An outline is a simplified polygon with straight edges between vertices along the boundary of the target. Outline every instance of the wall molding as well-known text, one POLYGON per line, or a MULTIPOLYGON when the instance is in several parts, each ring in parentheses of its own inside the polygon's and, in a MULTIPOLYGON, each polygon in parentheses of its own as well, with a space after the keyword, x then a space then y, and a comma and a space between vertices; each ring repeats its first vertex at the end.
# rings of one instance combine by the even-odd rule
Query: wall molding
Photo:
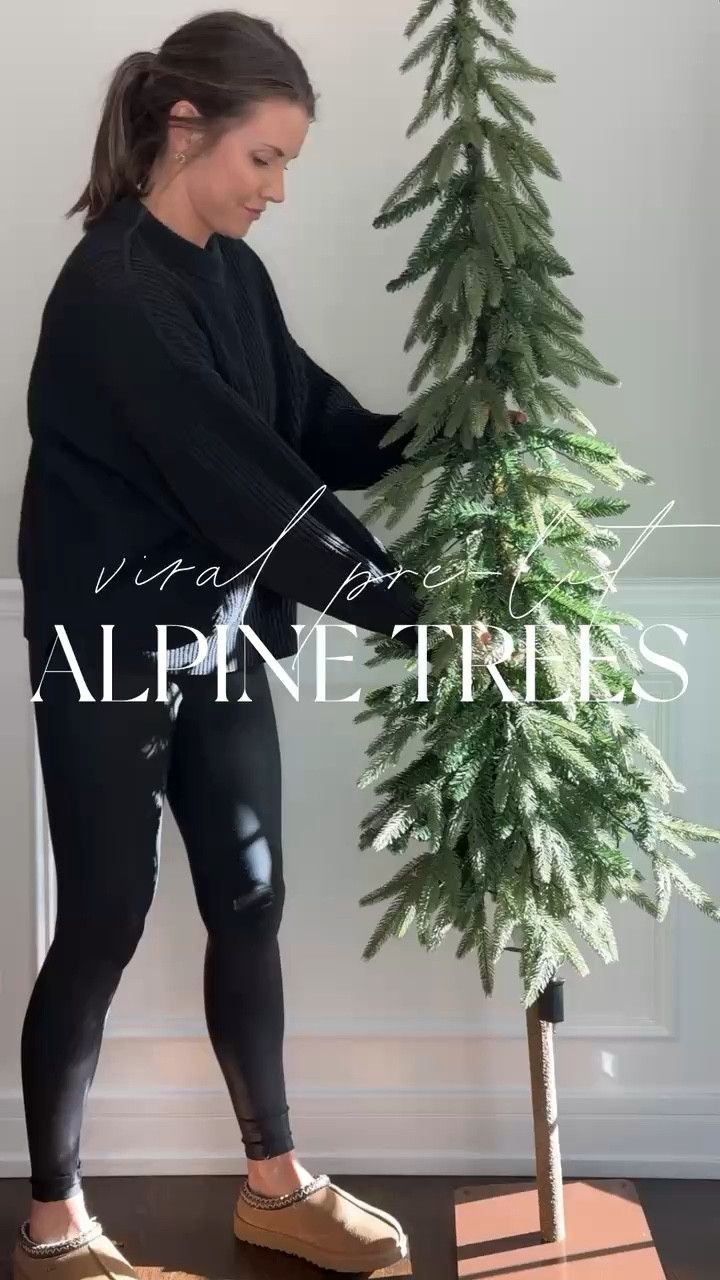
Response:
MULTIPOLYGON (((535 1176, 529 1090, 454 1089, 352 1090, 288 1090, 294 1140, 308 1166, 339 1173, 417 1175, 535 1176)), ((564 1176, 720 1178, 720 1092, 696 1090, 612 1090, 591 1092, 560 1088, 559 1106, 564 1176)), ((209 1175, 245 1173, 245 1158, 237 1123, 223 1090, 164 1090, 156 1092, 90 1093, 86 1105, 82 1154, 83 1176, 209 1175)), ((29 1173, 21 1095, 0 1094, 0 1177, 27 1177, 29 1173)))
MULTIPOLYGON (((286 1039, 332 1038, 345 1040, 430 1038, 513 1039, 525 1037, 524 1019, 492 1015, 483 1020, 408 1019, 399 1024, 384 1019, 362 1020, 318 1019, 311 1022, 287 1020, 286 1039)), ((653 931, 654 1009, 648 1018, 618 1019, 608 1024, 594 1019, 560 1025, 558 1032, 563 1038, 589 1040, 675 1039, 675 1035, 676 905, 674 900, 666 922, 653 931)), ((649 621, 720 617, 720 579, 631 579, 620 583, 615 600, 610 595, 607 605, 628 608, 628 602, 649 621)), ((34 905, 36 966, 39 970, 52 937, 56 908, 56 884, 32 708, 29 704, 34 744, 34 905)), ((110 1009, 103 1040, 175 1040, 206 1039, 207 1031, 203 1018, 120 1019, 110 1009)), ((387 682, 388 674, 378 679, 374 670, 366 671, 344 670, 337 664, 328 671, 328 685, 337 691, 387 682)), ((665 705, 652 704, 653 720, 649 733, 667 759, 671 749, 671 721, 665 705)), ((19 580, 0 579, 0 616, 22 617, 22 597, 19 580)), ((652 673, 643 677, 643 688, 660 698, 673 690, 672 676, 652 673)))
MULTIPOLYGON (((442 1088, 288 1090, 296 1142, 309 1160, 348 1172, 430 1173, 534 1176, 530 1099, 527 1090, 442 1088)), ((601 1086, 593 1090, 559 1089, 565 1173, 569 1176, 631 1176, 720 1177, 720 1093, 699 1089, 625 1089, 601 1086)), ((140 1079, 137 1088, 124 1092, 90 1092, 86 1107, 83 1166, 87 1175, 244 1172, 243 1150, 227 1093, 219 1088, 149 1090, 140 1079)), ((525 1015, 519 998, 515 1009, 486 1002, 488 1017, 328 1018, 286 1019, 286 1038, 305 1059, 317 1043, 318 1063, 330 1048, 358 1060, 370 1040, 391 1060, 421 1041, 525 1041, 525 1015)), ((651 995, 642 1016, 582 1016, 581 1001, 573 1001, 567 1021, 556 1028, 557 1039, 594 1045, 594 1052, 612 1052, 618 1044, 645 1041, 678 1042, 679 970, 682 919, 676 894, 665 924, 651 928, 651 995)), ((624 581, 606 603, 634 613, 648 623, 666 621, 682 627, 695 620, 720 621, 720 579, 636 579, 624 581)), ((33 741, 33 881, 31 889, 35 926, 34 964, 40 967, 54 928, 55 880, 32 705, 27 702, 33 741)), ((204 1017, 114 1017, 111 1008, 103 1041, 135 1044, 148 1063, 164 1053, 182 1053, 181 1042, 208 1041, 204 1017)), ((0 1176, 28 1176, 22 1096, 20 1091, 0 1093, 0 1176)), ((391 667, 384 667, 382 678, 359 662, 328 667, 328 689, 337 695, 391 680, 391 667)), ((676 749, 678 721, 669 704, 645 704, 649 734, 668 760, 676 749)), ((22 618, 20 581, 0 578, 0 616, 11 623, 22 618)), ((651 668, 639 678, 648 691, 662 698, 678 684, 672 675, 651 668)), ((584 947, 591 965, 601 960, 584 947)))

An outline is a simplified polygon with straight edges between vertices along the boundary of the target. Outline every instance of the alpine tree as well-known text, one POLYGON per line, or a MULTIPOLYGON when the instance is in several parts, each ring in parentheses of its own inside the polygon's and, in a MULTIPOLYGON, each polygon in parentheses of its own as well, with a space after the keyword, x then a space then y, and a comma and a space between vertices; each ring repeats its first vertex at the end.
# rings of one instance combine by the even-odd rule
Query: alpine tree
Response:
POLYGON ((361 847, 407 856, 387 882, 361 899, 361 906, 389 902, 362 955, 369 960, 387 940, 415 928, 420 945, 431 951, 456 929, 458 958, 474 953, 486 995, 492 994, 496 966, 504 950, 518 950, 526 1010, 538 1000, 565 961, 587 975, 582 940, 607 963, 619 958, 607 900, 632 903, 662 922, 675 889, 714 921, 720 909, 677 861, 696 857, 690 841, 720 841, 719 831, 671 815, 670 797, 686 790, 627 710, 640 699, 642 665, 621 627, 643 629, 641 620, 607 606, 609 555, 620 539, 603 521, 625 513, 630 503, 595 491, 654 482, 605 441, 568 393, 585 379, 618 384, 582 342, 583 314, 556 283, 573 272, 554 242, 550 210, 535 178, 561 178, 552 157, 531 131, 535 118, 510 84, 554 82, 552 72, 533 65, 509 42, 516 16, 506 0, 422 0, 404 35, 419 38, 400 70, 429 64, 421 106, 406 131, 409 137, 441 113, 445 125, 429 150, 386 200, 373 226, 386 229, 419 212, 432 211, 403 272, 386 285, 390 292, 424 282, 404 348, 424 347, 408 389, 414 398, 385 438, 387 443, 414 428, 401 461, 373 488, 366 519, 381 517, 389 530, 413 510, 415 522, 391 544, 396 560, 416 574, 430 659, 428 693, 419 692, 417 662, 399 638, 373 637, 369 667, 403 659, 406 674, 370 691, 356 721, 381 720, 359 785, 376 787, 378 802, 362 822, 361 847), (629 838, 650 862, 654 891, 621 845, 629 838), (478 621, 486 644, 472 642, 478 621))

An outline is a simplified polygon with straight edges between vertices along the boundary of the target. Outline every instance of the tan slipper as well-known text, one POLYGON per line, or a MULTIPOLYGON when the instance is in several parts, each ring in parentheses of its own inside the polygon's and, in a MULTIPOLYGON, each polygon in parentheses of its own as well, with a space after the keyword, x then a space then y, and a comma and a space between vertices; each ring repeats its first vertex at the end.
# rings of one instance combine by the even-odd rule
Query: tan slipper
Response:
POLYGON ((237 1239, 299 1256, 321 1267, 344 1272, 368 1272, 389 1266, 408 1255, 408 1241, 400 1223, 388 1213, 362 1201, 330 1181, 328 1174, 321 1174, 303 1187, 284 1196, 268 1197, 259 1195, 250 1188, 245 1177, 234 1211, 234 1233, 237 1239))
POLYGON ((28 1233, 28 1220, 20 1226, 10 1260, 12 1280, 109 1280, 118 1280, 122 1277, 140 1280, 138 1273, 121 1253, 114 1242, 104 1234, 101 1223, 94 1217, 89 1227, 71 1239, 45 1243, 33 1242, 28 1233))

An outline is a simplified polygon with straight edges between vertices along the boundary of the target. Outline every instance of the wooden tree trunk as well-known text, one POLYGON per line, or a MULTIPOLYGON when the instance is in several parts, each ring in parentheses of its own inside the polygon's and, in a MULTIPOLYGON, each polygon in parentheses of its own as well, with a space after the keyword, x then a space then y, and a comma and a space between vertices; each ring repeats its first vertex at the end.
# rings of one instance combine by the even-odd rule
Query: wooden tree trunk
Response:
POLYGON ((554 1023, 542 1019, 539 1001, 526 1010, 526 1018, 532 1098, 537 1182, 541 1233, 543 1241, 549 1243, 561 1241, 566 1236, 554 1055, 554 1023))
MULTIPOLYGON (((570 1231, 568 1239, 565 1221, 565 1189, 562 1176, 554 1059, 554 1025, 563 1020, 562 981, 555 977, 540 994, 539 1000, 526 1011, 536 1162, 536 1179, 525 1182, 457 1186, 455 1192, 456 1273, 459 1280, 479 1280, 483 1277, 540 1275, 565 1280, 587 1274, 587 1267, 596 1261, 604 1277, 632 1275, 635 1280, 664 1280, 665 1276, 635 1186, 625 1179, 573 1180, 567 1184, 570 1231), (635 1252, 628 1254, 628 1241, 632 1241, 635 1252)), ((520 951, 521 945, 508 950, 520 951)))

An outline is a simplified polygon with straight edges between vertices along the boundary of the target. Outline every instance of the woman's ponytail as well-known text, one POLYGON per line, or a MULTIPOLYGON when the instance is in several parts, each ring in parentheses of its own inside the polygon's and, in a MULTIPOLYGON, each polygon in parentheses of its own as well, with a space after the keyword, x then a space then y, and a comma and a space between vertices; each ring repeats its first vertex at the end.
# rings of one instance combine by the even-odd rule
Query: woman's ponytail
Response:
POLYGON ((209 147, 226 127, 249 116, 259 102, 278 97, 303 106, 312 121, 317 100, 300 57, 268 21, 228 9, 201 14, 174 31, 156 52, 137 52, 124 59, 114 72, 107 91, 92 160, 90 179, 85 189, 66 217, 86 210, 83 226, 86 230, 116 199, 128 194, 147 194, 151 169, 166 144, 168 123, 205 133, 205 145, 209 147), (172 117, 172 107, 181 100, 191 101, 199 115, 172 117))
POLYGON ((131 192, 137 193, 148 170, 161 139, 158 133, 154 139, 146 117, 143 129, 142 89, 156 62, 157 54, 143 51, 131 54, 123 60, 114 72, 107 91, 92 158, 90 179, 81 197, 68 212, 67 217, 87 209, 85 228, 93 221, 116 199, 131 192))

